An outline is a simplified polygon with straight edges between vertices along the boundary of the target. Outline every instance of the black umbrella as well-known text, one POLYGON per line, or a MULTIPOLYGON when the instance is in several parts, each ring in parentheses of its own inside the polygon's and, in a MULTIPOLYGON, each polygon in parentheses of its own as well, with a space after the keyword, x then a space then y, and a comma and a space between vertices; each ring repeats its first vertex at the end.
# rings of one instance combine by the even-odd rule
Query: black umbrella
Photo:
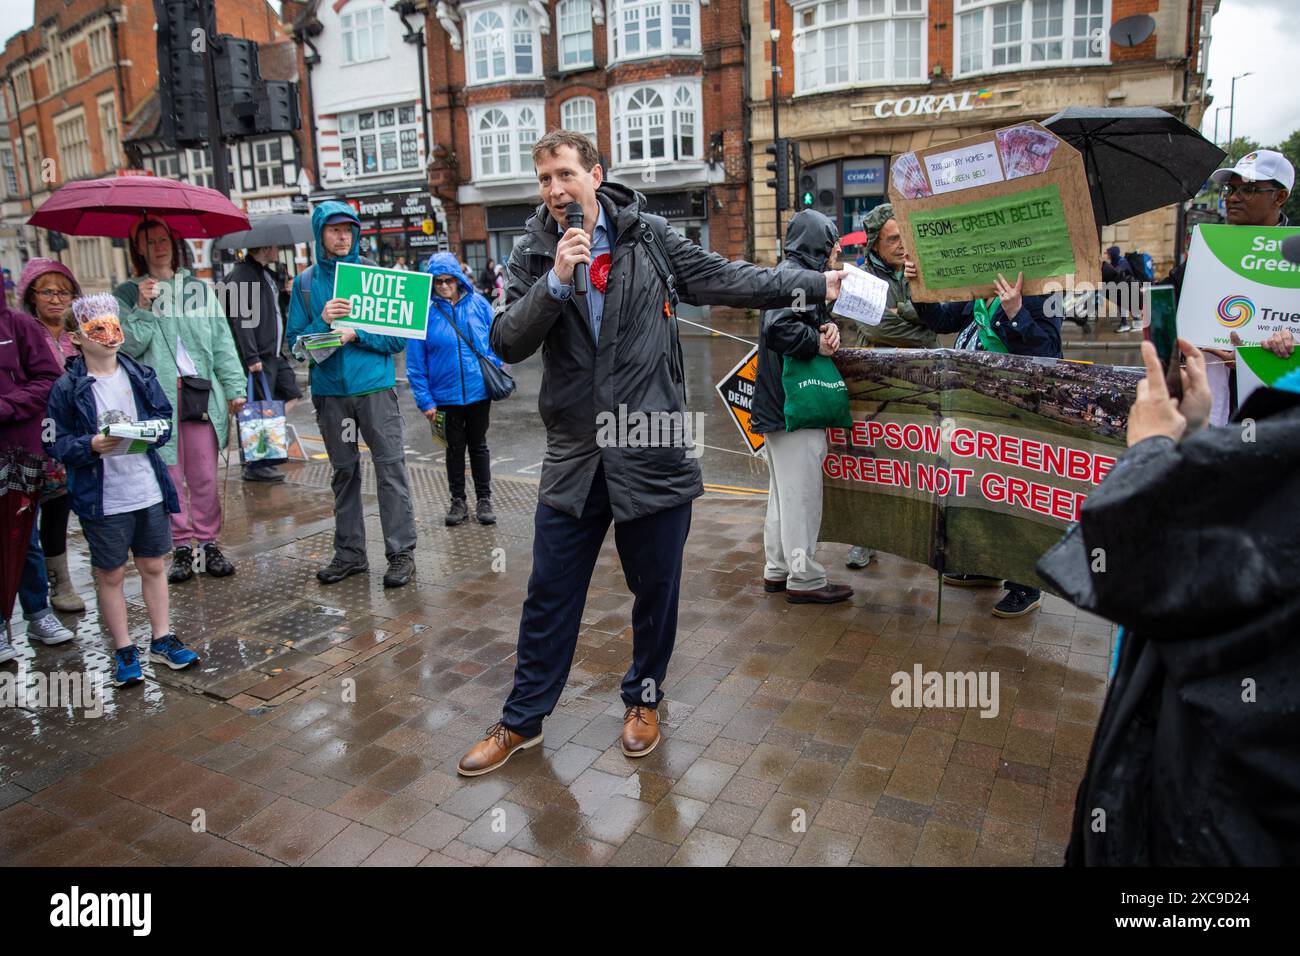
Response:
POLYGON ((1184 202, 1199 193, 1210 175, 1227 155, 1195 130, 1167 112, 1153 107, 1127 107, 1105 108, 1069 107, 1043 122, 1043 126, 1079 150, 1083 155, 1097 226, 1115 223, 1166 205, 1184 202))
POLYGON ((225 235, 216 240, 213 247, 217 250, 258 248, 268 246, 288 246, 315 241, 309 216, 290 213, 280 213, 252 220, 250 229, 225 235))

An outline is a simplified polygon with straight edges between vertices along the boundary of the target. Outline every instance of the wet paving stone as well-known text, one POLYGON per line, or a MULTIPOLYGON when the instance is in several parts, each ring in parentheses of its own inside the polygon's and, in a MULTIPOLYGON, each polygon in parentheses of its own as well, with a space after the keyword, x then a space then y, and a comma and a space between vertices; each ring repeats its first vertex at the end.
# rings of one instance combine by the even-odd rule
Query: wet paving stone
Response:
MULTIPOLYGON (((545 743, 472 781, 455 775, 455 763, 497 718, 512 679, 519 610, 530 565, 535 483, 503 477, 496 500, 499 526, 447 529, 441 522, 446 477, 437 467, 413 466, 418 538, 416 581, 402 589, 382 588, 383 549, 369 469, 364 469, 371 572, 326 588, 313 575, 332 553, 327 465, 291 465, 285 486, 231 488, 222 543, 239 571, 223 580, 201 577, 172 589, 173 623, 204 661, 189 672, 147 671, 142 687, 102 690, 102 717, 59 708, 0 708, 0 860, 30 865, 696 865, 1060 865, 1077 787, 1103 698, 1112 627, 1051 597, 1036 619, 1000 623, 988 615, 997 594, 945 594, 943 625, 935 625, 933 572, 888 556, 849 576, 859 594, 845 606, 792 606, 760 589, 762 500, 709 495, 696 504, 683 577, 677 646, 660 711, 664 742, 636 761, 622 755, 620 683, 631 653, 629 595, 610 536, 594 573, 569 683, 545 728, 545 743), (895 709, 889 699, 893 672, 924 668, 999 669, 1002 679, 999 716, 988 720, 973 710, 895 709), (495 547, 512 568, 507 580, 490 568, 495 547), (206 818, 207 833, 190 828, 197 810, 206 818)), ((16 640, 25 668, 104 674, 111 662, 92 601, 70 646, 44 649, 16 640)), ((128 624, 142 647, 150 629, 136 578, 127 576, 128 624)), ((75 586, 91 595, 87 552, 74 522, 69 555, 75 586)))

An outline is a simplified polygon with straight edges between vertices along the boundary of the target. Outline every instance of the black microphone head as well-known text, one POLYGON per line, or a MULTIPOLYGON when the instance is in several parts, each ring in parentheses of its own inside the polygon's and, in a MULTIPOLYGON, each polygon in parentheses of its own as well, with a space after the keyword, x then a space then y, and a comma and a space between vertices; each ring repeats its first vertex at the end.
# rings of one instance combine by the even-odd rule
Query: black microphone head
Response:
POLYGON ((569 204, 566 208, 566 222, 568 228, 581 228, 584 223, 584 211, 582 206, 579 202, 575 201, 569 204))

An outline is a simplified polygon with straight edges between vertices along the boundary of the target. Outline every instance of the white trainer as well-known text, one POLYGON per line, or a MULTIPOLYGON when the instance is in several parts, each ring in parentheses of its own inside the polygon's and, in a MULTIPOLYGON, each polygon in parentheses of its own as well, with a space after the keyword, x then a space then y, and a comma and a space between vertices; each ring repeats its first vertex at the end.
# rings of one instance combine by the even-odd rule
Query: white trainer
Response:
POLYGON ((61 623, 52 611, 48 609, 43 615, 28 622, 27 634, 29 641, 35 641, 49 646, 61 644, 74 639, 75 634, 61 623))

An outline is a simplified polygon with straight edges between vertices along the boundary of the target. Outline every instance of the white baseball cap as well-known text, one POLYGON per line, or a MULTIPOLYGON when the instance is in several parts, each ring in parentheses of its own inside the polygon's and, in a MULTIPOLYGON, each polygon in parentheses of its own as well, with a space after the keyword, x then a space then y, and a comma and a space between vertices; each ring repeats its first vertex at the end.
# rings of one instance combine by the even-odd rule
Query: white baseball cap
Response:
POLYGON ((1248 153, 1240 159, 1235 167, 1219 169, 1211 174, 1211 178, 1215 183, 1226 184, 1233 174, 1239 175, 1243 180, 1253 182, 1271 180, 1279 182, 1289 191, 1294 186, 1295 170, 1291 163, 1279 152, 1261 149, 1248 153))

